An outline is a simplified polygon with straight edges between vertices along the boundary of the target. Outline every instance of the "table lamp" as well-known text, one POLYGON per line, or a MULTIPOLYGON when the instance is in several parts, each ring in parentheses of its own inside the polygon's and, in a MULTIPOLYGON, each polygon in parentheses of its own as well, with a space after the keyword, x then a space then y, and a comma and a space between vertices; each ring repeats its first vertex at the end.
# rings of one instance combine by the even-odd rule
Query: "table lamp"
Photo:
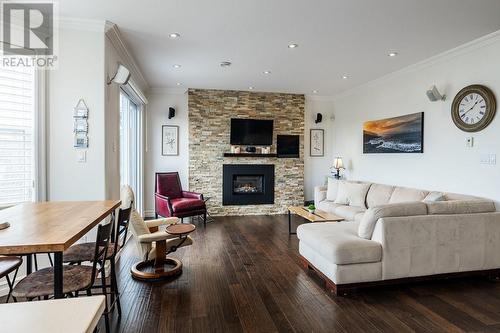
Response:
POLYGON ((336 157, 334 160, 333 164, 333 168, 336 170, 336 174, 333 176, 337 179, 340 179, 340 171, 341 169, 345 169, 343 165, 343 161, 341 157, 336 157))

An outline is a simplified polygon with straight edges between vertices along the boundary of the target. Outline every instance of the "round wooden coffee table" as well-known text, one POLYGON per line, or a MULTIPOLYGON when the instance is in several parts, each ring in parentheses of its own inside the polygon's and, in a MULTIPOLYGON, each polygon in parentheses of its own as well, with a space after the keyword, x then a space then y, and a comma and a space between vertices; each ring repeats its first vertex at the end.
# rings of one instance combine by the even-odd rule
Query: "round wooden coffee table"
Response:
POLYGON ((188 234, 192 232, 196 229, 196 226, 191 224, 177 224, 168 226, 165 230, 168 234, 180 237, 180 241, 177 245, 173 245, 167 250, 167 240, 156 241, 155 259, 141 262, 132 267, 132 274, 134 278, 145 281, 155 281, 170 278, 178 275, 182 273, 182 264, 180 260, 167 257, 167 255, 175 251, 185 242, 188 237, 188 234))

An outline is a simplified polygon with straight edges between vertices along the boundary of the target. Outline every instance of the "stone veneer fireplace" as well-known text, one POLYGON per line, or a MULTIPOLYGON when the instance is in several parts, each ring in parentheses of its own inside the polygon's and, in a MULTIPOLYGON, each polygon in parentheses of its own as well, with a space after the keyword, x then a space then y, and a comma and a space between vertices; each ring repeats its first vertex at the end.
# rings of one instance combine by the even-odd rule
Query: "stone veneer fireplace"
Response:
MULTIPOLYGON (((233 91, 188 89, 189 139, 189 190, 202 193, 211 199, 206 202, 211 215, 248 215, 285 213, 287 206, 303 204, 304 200, 304 95, 275 93, 258 93, 242 91, 233 91), (230 152, 230 118, 267 119, 274 119, 272 154, 276 152, 276 135, 300 135, 300 158, 255 157, 224 157, 224 153, 230 152), (274 203, 227 205, 223 205, 223 165, 233 165, 274 165, 274 203)), ((238 191, 260 191, 260 179, 240 178, 235 181, 240 185, 238 191)), ((245 177, 259 175, 247 173, 245 177)), ((252 196, 243 192, 241 196, 252 196)))

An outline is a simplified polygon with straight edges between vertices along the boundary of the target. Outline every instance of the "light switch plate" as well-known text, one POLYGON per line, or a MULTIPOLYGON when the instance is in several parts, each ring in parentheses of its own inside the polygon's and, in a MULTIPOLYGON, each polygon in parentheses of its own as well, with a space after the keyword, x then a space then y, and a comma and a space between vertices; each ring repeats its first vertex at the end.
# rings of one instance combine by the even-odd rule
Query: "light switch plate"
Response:
POLYGON ((86 150, 78 150, 77 153, 77 162, 80 163, 86 163, 86 150))

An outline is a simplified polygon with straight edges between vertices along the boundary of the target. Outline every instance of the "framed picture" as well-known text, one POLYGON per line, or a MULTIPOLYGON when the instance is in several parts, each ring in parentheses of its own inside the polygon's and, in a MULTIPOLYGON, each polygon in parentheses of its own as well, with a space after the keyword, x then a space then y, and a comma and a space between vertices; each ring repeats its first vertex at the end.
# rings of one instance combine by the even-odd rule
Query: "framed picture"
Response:
POLYGON ((163 125, 162 128, 162 156, 175 156, 179 155, 179 145, 178 141, 179 137, 179 126, 163 125))
POLYGON ((323 157, 324 155, 324 130, 322 129, 311 129, 310 132, 310 156, 313 157, 323 157))
POLYGON ((411 114, 397 117, 365 122, 363 125, 363 153, 423 153, 424 141, 424 112, 411 114))

